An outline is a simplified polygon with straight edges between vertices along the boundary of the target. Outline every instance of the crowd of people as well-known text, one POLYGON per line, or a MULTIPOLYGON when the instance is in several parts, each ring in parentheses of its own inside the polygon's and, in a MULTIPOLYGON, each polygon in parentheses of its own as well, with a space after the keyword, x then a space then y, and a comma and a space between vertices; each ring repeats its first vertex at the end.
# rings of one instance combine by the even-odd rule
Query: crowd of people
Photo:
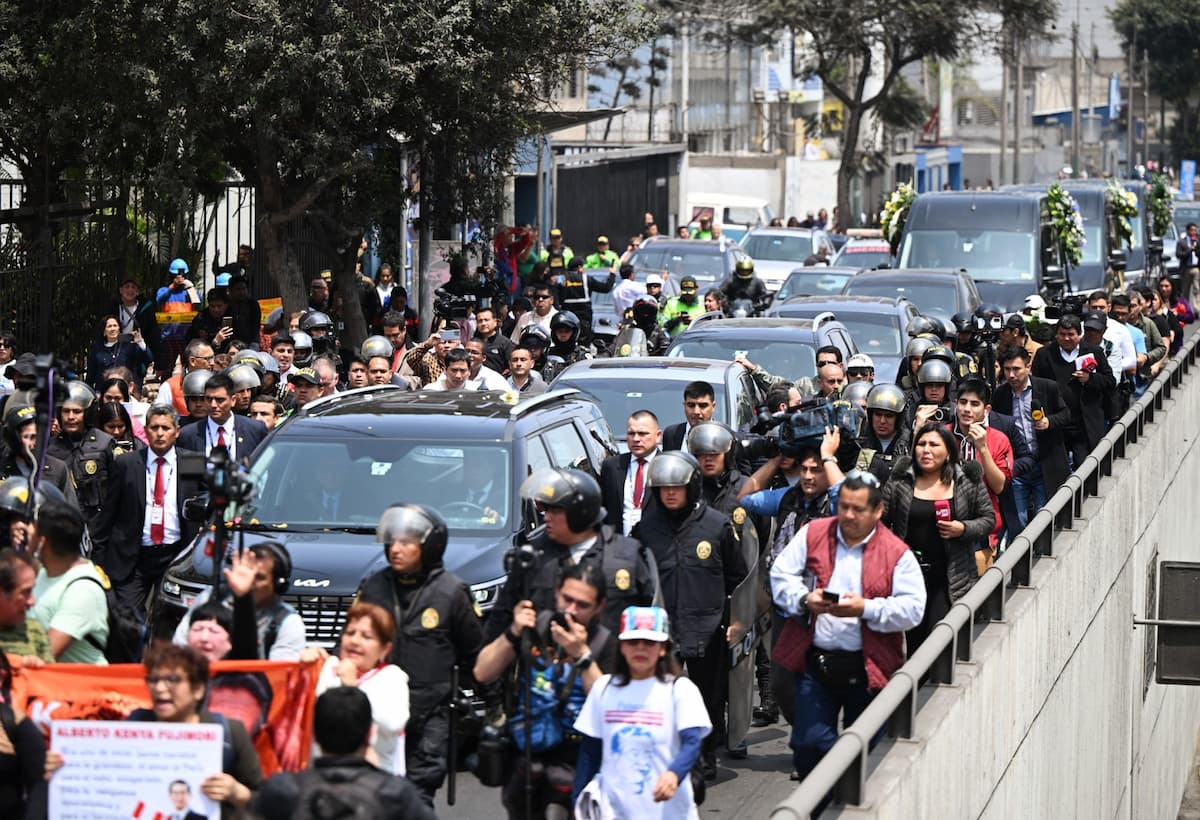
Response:
POLYGON ((744 758, 745 743, 729 734, 728 713, 752 694, 729 691, 731 650, 746 634, 745 615, 726 602, 748 582, 774 603, 773 650, 753 653, 757 693, 753 726, 777 724, 784 697, 791 703, 792 778, 802 779, 881 687, 1162 368, 1196 314, 1170 278, 1115 294, 1092 293, 1081 311, 1051 321, 1039 296, 1011 316, 988 304, 946 322, 925 316, 912 326, 897 384, 876 383, 872 358, 825 346, 816 352, 816 375, 772 374, 743 357, 737 360, 767 397, 759 416, 783 420, 774 431, 732 429, 714 420, 717 390, 705 381, 686 385, 678 419, 661 419, 645 408, 622 420, 629 452, 607 459, 599 475, 559 468, 533 473, 519 490, 541 520, 485 618, 459 579, 444 568, 447 523, 432 507, 399 503, 381 512, 377 532, 388 567, 364 579, 334 650, 307 646, 304 621, 282 598, 293 571, 286 546, 268 539, 229 557, 220 596, 196 600, 173 633, 148 633, 147 600, 199 528, 184 503, 203 491, 180 457, 220 451, 244 463, 276 424, 310 403, 347 389, 387 385, 412 390, 543 392, 563 365, 602 353, 591 338, 591 293, 607 292, 654 353, 691 317, 766 296, 749 263, 705 295, 685 276, 675 297, 661 301, 662 281, 634 282, 628 261, 599 236, 594 254, 576 255, 554 230, 515 290, 473 300, 488 279, 455 260, 428 337, 387 264, 357 289, 374 334, 355 351, 338 344, 340 308, 325 277, 312 279, 307 311, 262 318, 248 288, 252 249, 242 248, 201 301, 183 259, 171 263, 166 283, 150 298, 129 278, 105 312, 82 378, 63 381, 54 407, 38 406, 36 358, 0 332, 4 401, 0 461, 0 737, 0 816, 44 817, 44 777, 64 764, 8 696, 9 664, 144 662, 150 707, 131 719, 225 723, 234 747, 226 768, 203 781, 201 793, 232 811, 288 817, 313 784, 365 779, 386 817, 428 817, 448 774, 459 691, 470 679, 489 710, 472 764, 482 783, 497 787, 509 817, 692 817, 719 768, 718 750, 744 758), (225 659, 320 662, 313 770, 264 780, 246 728, 209 699, 208 664, 225 659), (816 397, 849 413, 850 424, 812 424, 816 397), (183 332, 163 332, 156 314, 200 310, 183 332))

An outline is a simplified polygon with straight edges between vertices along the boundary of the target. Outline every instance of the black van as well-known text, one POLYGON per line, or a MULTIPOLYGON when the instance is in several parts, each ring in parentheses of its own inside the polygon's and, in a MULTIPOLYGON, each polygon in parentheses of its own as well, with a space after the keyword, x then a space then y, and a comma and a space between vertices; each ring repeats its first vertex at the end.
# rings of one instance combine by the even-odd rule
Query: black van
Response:
POLYGON ((920 194, 914 202, 907 217, 898 257, 898 268, 964 269, 975 282, 983 302, 994 303, 1009 311, 1021 310, 1028 295, 1038 294, 1049 300, 1062 288, 1062 263, 1055 231, 1050 221, 1045 191, 949 191, 920 194))

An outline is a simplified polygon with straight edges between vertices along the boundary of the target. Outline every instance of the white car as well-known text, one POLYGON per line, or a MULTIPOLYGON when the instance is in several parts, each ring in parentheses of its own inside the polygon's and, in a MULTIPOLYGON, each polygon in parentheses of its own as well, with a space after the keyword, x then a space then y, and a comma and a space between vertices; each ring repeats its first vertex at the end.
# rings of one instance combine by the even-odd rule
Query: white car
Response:
POLYGON ((819 229, 793 228, 759 228, 749 232, 741 241, 742 248, 754 261, 755 273, 772 294, 778 290, 794 269, 804 266, 805 261, 815 256, 822 257, 826 265, 834 254, 833 245, 826 231, 819 229))

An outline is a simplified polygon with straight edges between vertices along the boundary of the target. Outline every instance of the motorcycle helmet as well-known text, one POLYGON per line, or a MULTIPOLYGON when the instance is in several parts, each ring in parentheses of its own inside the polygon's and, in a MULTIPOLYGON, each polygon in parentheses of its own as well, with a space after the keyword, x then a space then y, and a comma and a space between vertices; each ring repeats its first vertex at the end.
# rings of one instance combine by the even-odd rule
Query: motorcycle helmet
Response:
POLYGON ((294 351, 294 363, 295 367, 300 368, 309 366, 312 362, 314 345, 312 337, 307 333, 301 330, 291 333, 294 351))
POLYGON ((571 330, 571 336, 569 340, 566 344, 574 346, 579 338, 582 326, 579 318, 574 312, 568 311, 560 311, 551 319, 551 334, 555 344, 559 343, 557 337, 556 332, 563 327, 571 330))
POLYGON ((753 277, 754 273, 754 264, 752 259, 746 258, 740 258, 735 264, 735 274, 738 278, 745 279, 749 279, 753 277))

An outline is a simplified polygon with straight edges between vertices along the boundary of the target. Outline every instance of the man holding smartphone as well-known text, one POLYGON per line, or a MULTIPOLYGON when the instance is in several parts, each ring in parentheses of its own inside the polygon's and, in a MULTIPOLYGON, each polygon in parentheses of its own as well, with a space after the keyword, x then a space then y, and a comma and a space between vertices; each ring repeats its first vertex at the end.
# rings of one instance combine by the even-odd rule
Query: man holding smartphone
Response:
POLYGON ((839 712, 845 725, 851 725, 904 661, 904 632, 922 622, 926 603, 925 584, 918 562, 904 542, 880 524, 884 504, 879 481, 872 474, 854 470, 842 481, 835 517, 817 519, 801 527, 770 568, 772 599, 789 618, 776 641, 773 659, 795 674, 793 727, 790 741, 795 769, 793 779, 804 780, 838 738, 839 712))
POLYGON ((189 328, 186 340, 200 339, 210 343, 218 355, 227 351, 229 341, 233 338, 233 317, 228 315, 229 301, 225 288, 212 288, 207 295, 207 307, 196 316, 189 328))

